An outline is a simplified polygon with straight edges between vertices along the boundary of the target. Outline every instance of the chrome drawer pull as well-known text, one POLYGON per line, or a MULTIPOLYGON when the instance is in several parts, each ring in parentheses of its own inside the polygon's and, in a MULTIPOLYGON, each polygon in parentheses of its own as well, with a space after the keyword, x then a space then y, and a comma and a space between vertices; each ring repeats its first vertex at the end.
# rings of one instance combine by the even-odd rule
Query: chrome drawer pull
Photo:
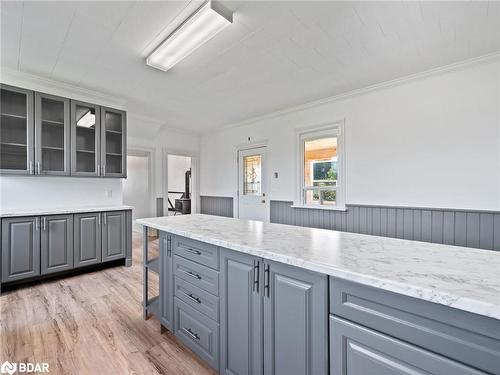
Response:
POLYGON ((199 251, 191 248, 185 248, 186 251, 193 254, 197 255, 201 255, 203 253, 199 251))
POLYGON ((200 338, 195 332, 194 334, 190 328, 183 328, 182 330, 190 337, 195 340, 200 340, 200 338))
POLYGON ((181 271, 183 272, 187 275, 191 277, 196 279, 200 280, 203 278, 200 275, 195 273, 191 271, 181 271))
POLYGON ((191 293, 187 293, 183 291, 181 292, 184 294, 189 298, 195 302, 199 304, 201 304, 201 299, 197 297, 196 297, 191 293))

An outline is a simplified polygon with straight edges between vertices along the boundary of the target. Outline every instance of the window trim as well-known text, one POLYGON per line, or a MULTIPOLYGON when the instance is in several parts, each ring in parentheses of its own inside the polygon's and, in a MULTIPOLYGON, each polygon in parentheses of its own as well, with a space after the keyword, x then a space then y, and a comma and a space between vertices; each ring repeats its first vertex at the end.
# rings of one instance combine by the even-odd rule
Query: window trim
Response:
POLYGON ((346 168, 345 145, 345 120, 341 120, 335 122, 313 127, 299 129, 296 134, 297 160, 297 178, 296 195, 294 203, 291 207, 300 208, 305 208, 342 211, 346 210, 345 206, 346 186, 346 168), (304 147, 305 141, 326 137, 331 136, 337 137, 337 170, 338 174, 336 188, 322 188, 322 190, 337 190, 336 200, 336 204, 332 206, 322 204, 312 205, 305 204, 303 192, 309 188, 304 185, 304 147))

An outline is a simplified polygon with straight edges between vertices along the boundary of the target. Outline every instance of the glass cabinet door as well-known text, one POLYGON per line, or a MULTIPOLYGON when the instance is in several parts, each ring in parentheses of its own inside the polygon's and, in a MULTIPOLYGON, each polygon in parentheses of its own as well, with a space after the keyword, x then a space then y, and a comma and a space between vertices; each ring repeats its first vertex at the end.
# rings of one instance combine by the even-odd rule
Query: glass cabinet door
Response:
POLYGON ((100 107, 92 104, 75 101, 71 101, 71 124, 72 128, 71 135, 72 158, 71 163, 72 175, 89 176, 100 176, 100 107))
POLYGON ((101 107, 102 141, 102 176, 113 177, 126 177, 126 136, 125 132, 126 116, 124 111, 101 107))
POLYGON ((59 97, 40 93, 35 93, 35 131, 36 153, 35 174, 70 175, 70 155, 69 151, 70 137, 70 126, 69 122, 70 118, 70 104, 69 99, 59 97))
POLYGON ((32 174, 34 171, 34 146, 33 142, 34 138, 33 113, 33 93, 32 91, 5 85, 0 85, 0 172, 3 174, 32 174))

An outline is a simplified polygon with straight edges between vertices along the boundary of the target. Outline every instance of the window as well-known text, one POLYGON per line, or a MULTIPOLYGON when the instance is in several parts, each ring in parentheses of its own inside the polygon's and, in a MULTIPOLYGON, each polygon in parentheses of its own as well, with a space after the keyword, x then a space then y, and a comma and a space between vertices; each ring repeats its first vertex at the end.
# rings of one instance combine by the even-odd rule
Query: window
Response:
POLYGON ((262 155, 252 155, 250 156, 244 156, 243 160, 244 174, 243 195, 261 195, 261 175, 262 155))
POLYGON ((298 205, 303 206, 323 208, 344 208, 343 190, 342 181, 342 166, 343 158, 341 154, 342 150, 342 124, 338 124, 330 127, 312 131, 303 132, 299 134, 300 159, 300 189, 298 193, 298 205))

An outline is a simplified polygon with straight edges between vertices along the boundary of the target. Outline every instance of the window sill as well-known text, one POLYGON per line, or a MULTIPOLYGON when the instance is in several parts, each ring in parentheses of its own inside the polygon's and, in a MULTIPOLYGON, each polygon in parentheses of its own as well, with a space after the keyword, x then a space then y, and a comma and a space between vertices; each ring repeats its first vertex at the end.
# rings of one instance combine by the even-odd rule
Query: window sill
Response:
POLYGON ((290 207, 295 208, 300 208, 315 209, 322 210, 337 211, 346 212, 348 208, 344 207, 336 207, 338 206, 332 207, 324 206, 306 205, 302 205, 294 204, 290 207))

